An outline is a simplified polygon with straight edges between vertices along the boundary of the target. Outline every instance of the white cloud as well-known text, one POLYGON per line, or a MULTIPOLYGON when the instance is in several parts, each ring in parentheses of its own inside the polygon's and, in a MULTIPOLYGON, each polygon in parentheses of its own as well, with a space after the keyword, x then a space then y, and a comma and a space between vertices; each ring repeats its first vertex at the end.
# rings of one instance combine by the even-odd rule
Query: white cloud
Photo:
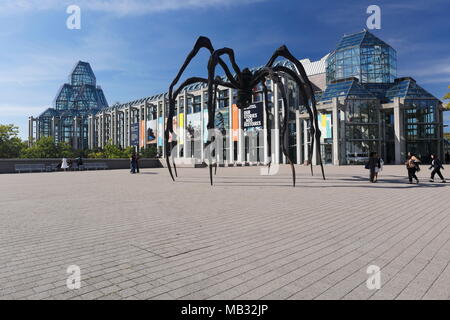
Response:
POLYGON ((2 104, 4 105, 0 105, 0 119, 3 119, 7 117, 20 116, 22 116, 26 118, 27 115, 36 115, 41 113, 47 108, 51 106, 24 105, 18 105, 2 104))
POLYGON ((236 5, 241 5, 261 2, 267 0, 3 0, 0 4, 0 13, 10 13, 37 10, 47 10, 64 8, 70 5, 75 4, 81 7, 81 9, 110 13, 121 16, 130 15, 141 15, 167 11, 171 11, 185 9, 192 9, 216 7, 226 7, 236 5))

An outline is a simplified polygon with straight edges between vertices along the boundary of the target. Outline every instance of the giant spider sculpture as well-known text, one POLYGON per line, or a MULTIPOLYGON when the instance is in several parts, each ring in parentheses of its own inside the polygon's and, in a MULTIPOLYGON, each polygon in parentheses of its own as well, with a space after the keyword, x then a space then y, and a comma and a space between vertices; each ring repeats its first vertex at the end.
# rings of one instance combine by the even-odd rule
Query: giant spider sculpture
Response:
MULTIPOLYGON (((308 150, 308 155, 312 175, 313 169, 311 160, 315 140, 320 142, 321 131, 319 130, 316 105, 313 88, 302 65, 289 51, 285 45, 276 50, 265 66, 252 73, 247 67, 241 71, 235 60, 234 51, 229 48, 214 49, 209 39, 205 37, 199 37, 178 73, 169 88, 168 96, 169 100, 169 110, 164 139, 166 150, 166 162, 171 177, 175 181, 170 162, 171 152, 176 145, 175 136, 173 129, 173 119, 175 112, 175 101, 178 95, 186 86, 200 82, 208 85, 208 99, 207 103, 208 113, 208 139, 204 146, 206 148, 214 142, 214 123, 216 111, 216 94, 218 85, 237 90, 237 108, 243 109, 249 106, 252 102, 253 88, 260 83, 262 84, 265 103, 265 110, 267 117, 267 128, 270 128, 269 106, 268 91, 265 83, 268 78, 278 85, 282 96, 284 115, 281 127, 281 145, 282 151, 289 163, 292 171, 293 186, 295 187, 295 169, 288 153, 287 139, 288 117, 288 108, 285 90, 280 75, 284 74, 289 76, 295 81, 299 88, 300 96, 299 103, 305 107, 309 115, 311 143, 308 150), (201 48, 206 48, 210 53, 208 65, 208 78, 194 77, 188 78, 174 92, 174 87, 191 61, 197 54, 201 48), (289 68, 274 64, 277 57, 284 57, 295 65, 297 72, 289 68), (225 73, 227 81, 215 75, 217 65, 221 66, 225 73), (234 77, 228 66, 222 59, 223 54, 228 56, 235 73, 234 77), (172 135, 172 140, 169 144, 169 135, 172 135)), ((268 165, 270 171, 271 155, 271 130, 267 130, 267 151, 269 161, 268 165)), ((215 151, 209 153, 209 170, 211 186, 213 184, 212 171, 213 165, 217 170, 217 164, 212 164, 212 157, 215 151)), ((321 167, 323 179, 325 179, 319 146, 316 150, 321 167)), ((177 173, 175 162, 172 161, 176 177, 177 173)))

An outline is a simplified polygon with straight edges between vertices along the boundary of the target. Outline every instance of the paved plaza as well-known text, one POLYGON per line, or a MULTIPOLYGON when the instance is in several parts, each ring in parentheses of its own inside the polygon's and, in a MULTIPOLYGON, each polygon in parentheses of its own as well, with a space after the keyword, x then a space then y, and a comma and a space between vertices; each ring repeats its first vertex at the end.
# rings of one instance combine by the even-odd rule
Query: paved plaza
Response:
POLYGON ((404 166, 385 166, 378 184, 368 183, 368 171, 361 166, 326 167, 327 181, 321 179, 317 168, 312 178, 307 167, 297 166, 297 188, 292 188, 289 167, 282 166, 278 175, 264 176, 259 174, 260 167, 218 168, 214 187, 209 186, 208 169, 180 168, 177 183, 171 181, 166 169, 144 169, 140 174, 132 175, 126 170, 17 174, 0 175, 0 299, 450 299, 450 183, 427 183, 429 172, 424 164, 419 174, 421 185, 408 185, 404 166), (72 265, 80 266, 82 288, 71 290, 66 286, 67 268, 72 265), (381 289, 369 290, 366 283, 368 278, 367 267, 375 265, 381 269, 381 289))

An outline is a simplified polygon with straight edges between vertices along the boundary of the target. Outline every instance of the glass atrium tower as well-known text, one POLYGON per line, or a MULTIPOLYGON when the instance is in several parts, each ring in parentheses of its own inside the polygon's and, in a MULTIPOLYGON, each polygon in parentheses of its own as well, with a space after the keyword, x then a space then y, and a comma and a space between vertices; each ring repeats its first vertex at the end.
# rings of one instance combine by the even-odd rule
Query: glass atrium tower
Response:
POLYGON ((63 142, 69 143, 75 149, 84 149, 88 147, 88 119, 89 115, 103 109, 108 107, 107 101, 101 88, 96 85, 96 78, 89 63, 80 61, 75 66, 69 77, 69 83, 64 84, 58 92, 54 101, 54 107, 46 110, 37 118, 29 117, 30 125, 30 142, 43 137, 49 136, 53 137, 56 143, 63 142))
MULTIPOLYGON (((443 134, 442 115, 443 109, 441 101, 417 84, 415 80, 409 77, 397 78, 396 62, 396 51, 383 41, 368 31, 364 30, 357 33, 343 36, 336 48, 327 58, 326 73, 327 88, 322 92, 318 92, 318 101, 319 117, 327 127, 321 141, 323 162, 337 165, 365 163, 371 151, 377 152, 388 163, 402 164, 408 152, 413 152, 425 162, 428 162, 433 152, 443 157, 443 134)), ((301 139, 305 152, 309 143, 309 136, 305 133, 301 139)), ((306 114, 301 114, 301 125, 307 129, 309 125, 306 114)))
POLYGON ((335 49, 328 57, 327 62, 327 83, 334 81, 354 77, 358 79, 360 83, 393 83, 397 75, 397 64, 396 51, 386 43, 367 31, 363 31, 352 35, 344 36, 335 49))

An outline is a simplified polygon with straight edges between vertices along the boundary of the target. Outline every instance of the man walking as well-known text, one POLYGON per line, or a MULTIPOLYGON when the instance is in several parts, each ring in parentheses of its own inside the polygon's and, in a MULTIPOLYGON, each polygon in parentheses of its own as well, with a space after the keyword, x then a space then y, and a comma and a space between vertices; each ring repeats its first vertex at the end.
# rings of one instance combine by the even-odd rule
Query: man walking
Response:
POLYGON ((434 182, 434 178, 436 174, 441 178, 441 182, 444 183, 446 182, 440 170, 443 169, 442 163, 438 157, 436 155, 432 154, 431 157, 432 161, 431 165, 429 169, 433 169, 431 173, 431 175, 430 182, 434 182))

